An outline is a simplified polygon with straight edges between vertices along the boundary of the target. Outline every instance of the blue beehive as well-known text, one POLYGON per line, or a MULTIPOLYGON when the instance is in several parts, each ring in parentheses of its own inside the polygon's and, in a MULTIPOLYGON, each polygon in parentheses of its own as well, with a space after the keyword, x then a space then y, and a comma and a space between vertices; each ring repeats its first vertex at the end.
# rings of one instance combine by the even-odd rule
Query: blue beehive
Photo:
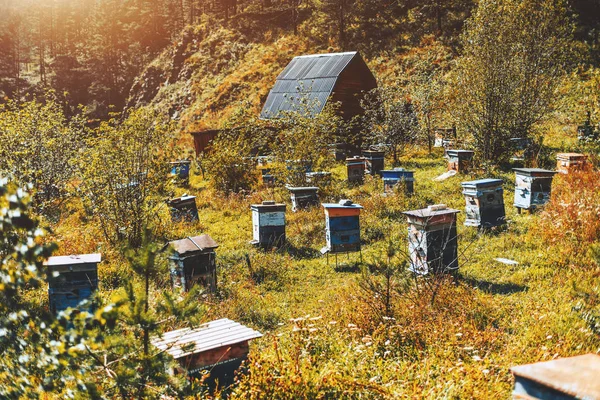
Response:
POLYGON ((50 309, 54 314, 69 308, 77 308, 81 302, 91 297, 97 289, 98 285, 98 279, 97 266, 101 259, 101 254, 85 254, 81 255, 59 256, 49 258, 44 264, 48 268, 49 282, 49 299, 50 309))
POLYGON ((470 226, 483 227, 485 228, 503 225, 505 222, 505 206, 504 208, 502 181, 501 179, 483 179, 461 183, 466 202, 466 216, 465 225, 470 226))
POLYGON ((519 213, 523 209, 531 210, 543 205, 549 201, 551 192, 551 188, 553 177, 556 172, 537 168, 514 168, 515 174, 515 186, 514 205, 519 213))
POLYGON ((381 173, 383 181, 384 187, 384 193, 392 193, 398 184, 405 184, 405 192, 408 194, 414 192, 414 171, 409 171, 402 168, 395 168, 392 170, 382 170, 381 173))
POLYGON ((187 160, 181 160, 177 161, 171 162, 169 164, 171 168, 171 175, 177 178, 181 182, 185 184, 189 184, 189 176, 191 161, 187 160))
POLYGON ((285 218, 286 204, 278 204, 273 201, 263 201, 262 204, 255 204, 251 205, 253 228, 253 239, 251 243, 265 248, 282 245, 286 242, 285 223, 285 218))
POLYGON ((329 203, 321 204, 324 208, 326 219, 326 236, 327 246, 321 250, 324 254, 326 252, 333 253, 343 253, 356 251, 360 251, 361 247, 360 236, 360 211, 363 207, 348 200, 342 200, 338 203, 329 203))

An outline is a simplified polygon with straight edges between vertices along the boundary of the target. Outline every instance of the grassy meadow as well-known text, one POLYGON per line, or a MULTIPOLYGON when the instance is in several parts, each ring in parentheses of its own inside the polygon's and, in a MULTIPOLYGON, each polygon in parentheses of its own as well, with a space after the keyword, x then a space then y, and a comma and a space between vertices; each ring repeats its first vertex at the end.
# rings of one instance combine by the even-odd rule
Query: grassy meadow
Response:
MULTIPOLYGON (((512 385, 510 366, 562 357, 600 351, 600 333, 585 319, 583 310, 598 304, 594 297, 600 270, 589 254, 593 245, 575 234, 561 239, 553 233, 561 223, 583 223, 551 210, 518 215, 513 207, 514 173, 508 169, 485 173, 477 170, 439 182, 432 179, 447 171, 441 148, 430 155, 423 149, 408 149, 401 159, 401 166, 415 171, 415 194, 407 197, 401 192, 384 197, 381 179, 367 176, 364 185, 351 187, 345 182, 345 167, 342 162, 334 166, 332 184, 321 189, 321 201, 330 203, 346 197, 365 207, 361 214, 362 262, 360 253, 339 256, 338 268, 332 255, 328 259, 318 251, 325 245, 325 221, 322 207, 293 213, 286 188, 262 188, 258 171, 256 191, 227 197, 217 194, 195 169, 188 188, 175 188, 177 194, 196 194, 200 220, 196 223, 171 223, 166 206, 157 210, 156 223, 166 241, 206 233, 217 241, 218 293, 198 295, 205 312, 195 321, 168 321, 162 329, 166 330, 225 317, 257 329, 265 335, 252 343, 246 373, 230 394, 233 398, 508 398, 512 385), (461 210, 458 219, 460 269, 455 276, 414 278, 401 271, 395 278, 391 318, 381 317, 381 294, 364 289, 370 266, 378 259, 385 259, 390 244, 399 254, 407 251, 407 224, 401 212, 440 203, 461 210), (464 202, 460 182, 485 177, 503 178, 507 226, 485 233, 464 225, 464 202), (250 204, 272 199, 289 205, 286 215, 288 244, 283 248, 265 252, 249 245, 252 235, 250 204), (505 265, 493 259, 500 257, 516 260, 519 265, 505 265), (429 281, 440 285, 434 299, 429 281)), ((105 259, 99 268, 101 302, 123 290, 120 286, 130 269, 118 250, 101 241, 102 237, 74 199, 53 227, 47 239, 59 243, 58 255, 101 251, 105 259)), ((552 203, 564 202, 585 189, 564 190, 576 176, 556 176, 552 203)), ((160 259, 162 273, 152 284, 155 295, 170 288, 166 256, 160 259)), ((576 147, 575 139, 556 134, 548 140, 551 152, 576 147)), ((27 294, 27 299, 45 308, 48 296, 41 289, 27 294)), ((599 204, 595 185, 586 206, 599 204)), ((590 181, 597 182, 598 172, 586 172, 590 181)))

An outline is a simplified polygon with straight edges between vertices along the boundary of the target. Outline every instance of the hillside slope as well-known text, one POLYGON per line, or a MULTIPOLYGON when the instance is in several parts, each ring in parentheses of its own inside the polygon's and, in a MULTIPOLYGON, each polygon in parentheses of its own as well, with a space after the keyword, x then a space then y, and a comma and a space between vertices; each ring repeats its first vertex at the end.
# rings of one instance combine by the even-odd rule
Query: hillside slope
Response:
MULTIPOLYGON (((246 16, 244 21, 254 21, 249 26, 226 26, 210 20, 186 28, 179 41, 167 49, 148 66, 133 84, 126 108, 131 109, 143 105, 150 105, 168 113, 174 119, 179 120, 182 131, 187 132, 205 129, 218 129, 242 102, 254 113, 258 114, 277 76, 296 55, 355 50, 359 50, 381 84, 402 84, 406 70, 411 64, 405 60, 433 57, 432 62, 448 61, 452 53, 450 47, 439 42, 432 36, 423 34, 417 47, 401 46, 406 40, 400 32, 384 46, 374 50, 366 48, 370 38, 364 38, 365 42, 342 49, 333 41, 316 40, 306 33, 297 35, 270 25, 261 29, 256 26, 259 20, 246 16)), ((307 19, 305 26, 312 23, 307 19)))

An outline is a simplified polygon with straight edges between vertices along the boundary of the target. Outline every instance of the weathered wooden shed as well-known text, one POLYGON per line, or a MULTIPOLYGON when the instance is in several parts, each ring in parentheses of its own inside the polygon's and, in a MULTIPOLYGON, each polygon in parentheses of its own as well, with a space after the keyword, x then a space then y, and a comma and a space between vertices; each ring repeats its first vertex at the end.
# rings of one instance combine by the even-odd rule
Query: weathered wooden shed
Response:
POLYGON ((565 400, 586 399, 600 399, 600 356, 596 354, 588 354, 579 356, 563 358, 542 362, 518 366, 510 368, 515 380, 513 392, 513 399, 565 400))
POLYGON ((169 354, 179 363, 182 370, 191 376, 197 376, 203 371, 210 371, 209 384, 214 384, 214 380, 218 379, 220 388, 232 385, 235 372, 247 357, 249 352, 249 342, 254 339, 262 337, 261 333, 250 328, 228 319, 220 319, 203 324, 197 328, 185 328, 164 333, 159 337, 153 338, 152 343, 156 348, 169 354))
POLYGON ((101 254, 96 253, 94 254, 88 254, 50 257, 43 264, 48 268, 49 280, 49 301, 50 309, 54 314, 69 308, 75 308, 83 301, 91 297, 98 287, 98 274, 97 267, 101 260, 101 254))
POLYGON ((185 238, 168 243, 173 248, 173 254, 168 258, 173 262, 170 269, 172 283, 175 288, 181 289, 187 292, 191 289, 194 284, 198 283, 207 288, 212 292, 216 291, 217 286, 216 257, 215 249, 218 248, 218 244, 207 234, 185 238))
POLYGON ((308 55, 295 57, 279 75, 266 100, 260 116, 264 119, 273 119, 280 118, 283 112, 290 111, 308 112, 313 116, 319 114, 329 101, 340 102, 339 112, 342 117, 349 119, 363 112, 360 102, 360 94, 371 90, 377 87, 376 79, 358 52, 324 54, 308 55), (304 104, 308 104, 310 109, 306 110, 304 104))
POLYGON ((460 210, 450 209, 443 204, 438 204, 422 209, 404 212, 408 221, 408 240, 409 244, 410 268, 414 273, 425 275, 431 272, 436 273, 449 272, 458 269, 458 250, 456 222, 456 215, 460 210))

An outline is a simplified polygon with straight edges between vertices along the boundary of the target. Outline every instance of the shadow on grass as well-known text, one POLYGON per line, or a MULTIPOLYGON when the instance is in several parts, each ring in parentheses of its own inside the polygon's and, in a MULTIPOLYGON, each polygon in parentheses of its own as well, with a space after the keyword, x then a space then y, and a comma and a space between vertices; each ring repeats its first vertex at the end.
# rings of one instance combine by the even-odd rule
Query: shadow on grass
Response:
POLYGON ((288 243, 284 248, 289 255, 295 259, 313 259, 323 256, 319 251, 307 246, 299 247, 294 246, 288 243))
POLYGON ((484 280, 479 280, 462 276, 459 276, 458 279, 461 283, 469 285, 469 286, 478 288, 478 289, 490 294, 494 294, 505 295, 523 292, 527 291, 529 287, 524 285, 520 285, 512 283, 496 283, 484 280))
POLYGON ((345 263, 339 262, 336 266, 334 260, 333 264, 335 272, 356 273, 361 271, 361 263, 359 262, 349 263, 345 263))

